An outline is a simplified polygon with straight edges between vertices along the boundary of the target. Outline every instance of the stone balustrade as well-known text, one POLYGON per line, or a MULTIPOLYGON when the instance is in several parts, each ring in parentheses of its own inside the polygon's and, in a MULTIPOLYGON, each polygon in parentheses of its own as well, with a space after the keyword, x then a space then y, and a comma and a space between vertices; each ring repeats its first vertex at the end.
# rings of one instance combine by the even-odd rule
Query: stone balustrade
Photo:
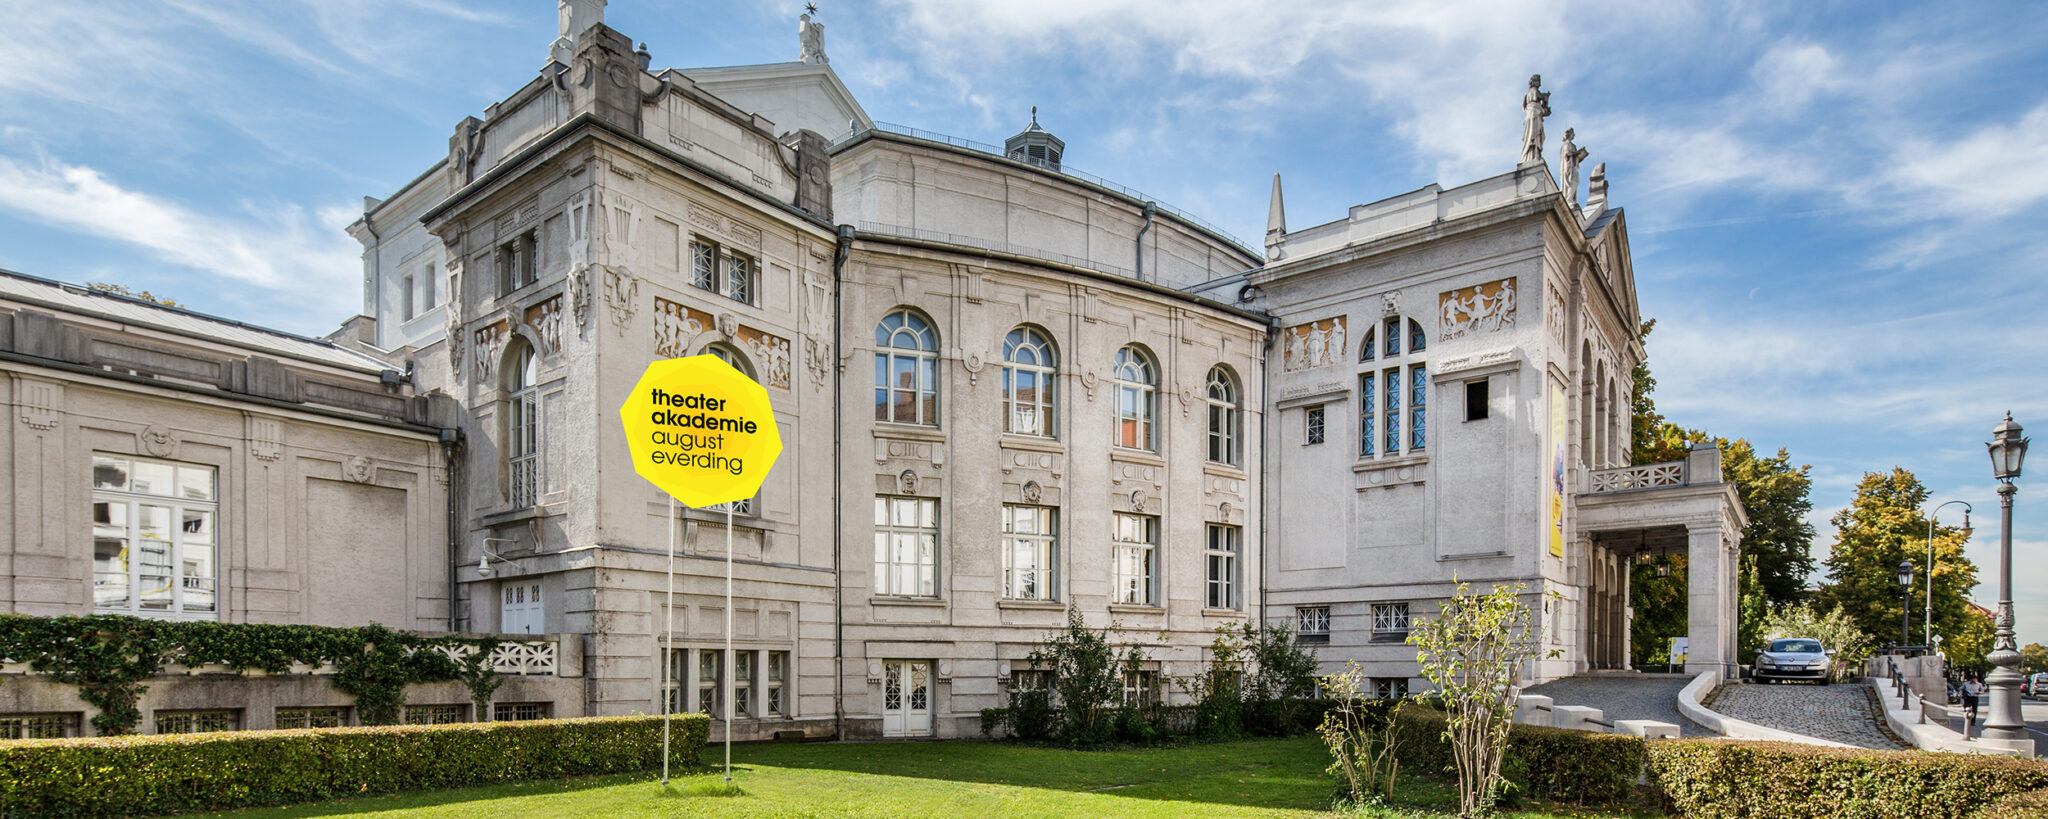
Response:
POLYGON ((1590 473, 1590 493, 1607 493, 1688 485, 1689 480, 1688 469, 1685 460, 1665 463, 1641 465, 1595 470, 1590 473))

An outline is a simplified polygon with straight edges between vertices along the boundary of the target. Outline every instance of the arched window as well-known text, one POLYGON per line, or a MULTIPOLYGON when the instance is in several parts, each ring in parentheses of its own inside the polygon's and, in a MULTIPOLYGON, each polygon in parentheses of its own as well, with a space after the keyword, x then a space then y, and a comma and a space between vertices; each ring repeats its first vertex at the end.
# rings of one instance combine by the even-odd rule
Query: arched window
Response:
POLYGON ((1054 394, 1057 371, 1056 353, 1049 339, 1036 328, 1020 327, 1010 332, 1004 342, 1003 398, 1005 406, 1005 432, 1050 437, 1056 436, 1054 394))
POLYGON ((540 457, 541 431, 538 380, 538 359, 530 346, 521 341, 514 344, 506 359, 502 372, 510 406, 506 418, 506 444, 504 450, 508 459, 509 485, 509 499, 515 508, 536 506, 539 494, 541 464, 540 457))
POLYGON ((875 417, 877 421, 913 424, 936 425, 937 343, 936 334, 925 319, 908 308, 898 308, 885 316, 876 328, 875 381, 875 417))
POLYGON ((1361 457, 1389 457, 1423 452, 1427 444, 1427 409, 1430 387, 1427 365, 1422 356, 1428 345, 1427 333, 1419 320, 1391 315, 1377 326, 1367 331, 1360 362, 1376 364, 1371 368, 1361 368, 1359 386, 1359 452, 1361 457), (1381 342, 1375 345, 1375 333, 1381 342))
MULTIPOLYGON (((705 346, 702 352, 713 356, 723 361, 751 379, 757 378, 754 368, 744 354, 736 348, 720 342, 715 342, 705 346)), ((705 508, 723 512, 729 505, 734 513, 740 515, 749 515, 753 514, 756 498, 749 498, 731 502, 727 504, 718 504, 705 508)))
POLYGON ((1233 465, 1240 464, 1241 420, 1242 416, 1241 399, 1236 379, 1226 367, 1218 364, 1209 371, 1205 395, 1208 403, 1208 460, 1233 465))
POLYGON ((1141 349, 1133 345, 1123 347, 1116 352, 1114 378, 1117 419, 1116 446, 1157 451, 1156 434, 1158 370, 1151 357, 1141 349))

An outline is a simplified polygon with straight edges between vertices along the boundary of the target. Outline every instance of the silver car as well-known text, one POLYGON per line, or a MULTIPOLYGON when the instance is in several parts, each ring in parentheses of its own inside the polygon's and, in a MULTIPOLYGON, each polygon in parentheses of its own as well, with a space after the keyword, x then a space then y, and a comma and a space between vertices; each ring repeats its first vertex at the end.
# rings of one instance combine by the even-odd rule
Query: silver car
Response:
POLYGON ((1819 640, 1809 638, 1788 638, 1774 640, 1756 657, 1752 669, 1752 678, 1758 681, 1793 680, 1816 681, 1823 685, 1829 684, 1831 659, 1819 640))

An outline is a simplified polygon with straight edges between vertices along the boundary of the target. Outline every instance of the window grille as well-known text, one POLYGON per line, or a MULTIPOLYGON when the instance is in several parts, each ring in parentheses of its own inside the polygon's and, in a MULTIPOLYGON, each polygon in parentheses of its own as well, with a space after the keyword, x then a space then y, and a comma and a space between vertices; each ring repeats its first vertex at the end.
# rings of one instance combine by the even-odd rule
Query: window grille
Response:
POLYGON ((1147 605, 1157 605, 1157 552, 1160 520, 1154 516, 1114 513, 1113 572, 1112 602, 1147 605))
POLYGON ((1330 611, 1328 606, 1298 607, 1296 613, 1297 618, 1296 629, 1297 642, 1310 643, 1328 643, 1330 634, 1330 611))
POLYGON ((507 374, 510 404, 507 422, 507 453, 510 485, 509 500, 514 508, 532 507, 538 503, 541 466, 541 425, 538 377, 538 358, 530 347, 521 346, 507 374))
POLYGON ((715 293, 719 291, 717 272, 717 258, 718 254, 716 246, 702 241, 692 241, 690 245, 692 258, 692 282, 696 287, 715 293))
POLYGON ((406 724, 419 725, 429 725, 463 723, 468 721, 468 704, 425 704, 423 705, 406 705, 403 709, 403 720, 406 724))
POLYGON ((749 304, 754 304, 756 285, 758 279, 758 263, 753 257, 737 253, 730 253, 727 262, 727 283, 726 295, 734 300, 749 304))
POLYGON ((746 719, 754 717, 752 692, 755 672, 755 651, 736 651, 734 655, 734 688, 733 699, 735 718, 746 719))
POLYGON ((340 727, 347 724, 346 707, 278 707, 275 711, 275 727, 279 729, 295 729, 340 727))
POLYGON ((493 708, 493 721, 521 721, 549 719, 551 704, 542 702, 529 702, 527 703, 496 703, 493 708))
POLYGON ((1308 407, 1305 416, 1305 445, 1316 445, 1324 443, 1325 437, 1325 408, 1320 405, 1308 407))
POLYGON ((1057 559, 1056 511, 1050 507, 1006 504, 1003 509, 1003 541, 1004 597, 1012 599, 1051 601, 1058 599, 1057 584, 1057 559))
POLYGON ((1016 434, 1052 437, 1056 435, 1054 398, 1057 369, 1056 354, 1049 339, 1035 328, 1024 327, 1010 331, 1004 342, 1003 392, 1005 405, 1005 431, 1016 434))
POLYGON ((715 720, 724 718, 724 713, 720 705, 720 694, 722 687, 723 653, 721 650, 701 649, 697 651, 698 665, 698 694, 697 703, 699 712, 707 714, 715 720))
POLYGON ((240 712, 232 710, 193 710, 189 711, 158 711, 155 715, 155 733, 162 734, 198 733, 239 730, 240 725, 240 712))
POLYGON ((78 713, 20 713, 0 715, 0 739, 47 739, 73 737, 78 736, 79 717, 78 713))
POLYGON ((935 596, 937 527, 935 499, 914 497, 878 496, 875 503, 875 568, 874 589, 876 594, 931 597, 935 596))
POLYGON ((1405 642, 1410 630, 1409 603, 1404 602, 1397 603, 1377 603, 1372 605, 1373 626, 1372 641, 1377 643, 1390 642, 1405 642))
POLYGON ((1381 700, 1400 699, 1408 696, 1408 678, 1369 678, 1374 697, 1381 700))
POLYGON ((765 711, 768 716, 787 717, 790 713, 785 696, 785 683, 790 675, 790 653, 786 651, 768 651, 767 656, 766 676, 764 682, 765 711))
POLYGON ((92 589, 96 611, 185 620, 217 620, 217 563, 219 509, 215 468, 111 455, 93 455, 92 511, 94 556, 92 589))

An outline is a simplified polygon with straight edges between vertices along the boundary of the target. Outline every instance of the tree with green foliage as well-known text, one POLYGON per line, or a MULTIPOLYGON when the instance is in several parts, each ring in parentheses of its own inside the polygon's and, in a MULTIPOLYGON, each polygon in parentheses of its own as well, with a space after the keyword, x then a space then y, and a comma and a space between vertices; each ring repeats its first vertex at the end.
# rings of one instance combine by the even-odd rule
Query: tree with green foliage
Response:
POLYGON ((1136 645, 1117 646, 1112 640, 1120 630, 1116 622, 1100 631, 1085 626, 1078 608, 1069 607, 1066 628, 1050 633, 1028 656, 1030 668, 1050 671, 1049 687, 1055 727, 1050 733, 1072 746, 1098 745, 1114 737, 1126 680, 1138 671, 1146 656, 1136 645))
POLYGON ((1762 649, 1764 637, 1763 630, 1771 608, 1764 598, 1755 557, 1745 557, 1740 571, 1737 634, 1738 639, 1737 662, 1746 664, 1762 649))
POLYGON ((2021 648, 2022 666, 2025 672, 2030 674, 2035 673, 2048 672, 2048 647, 2038 643, 2029 643, 2021 648))
POLYGON ((1630 589, 1634 614, 1630 621, 1632 662, 1635 668, 1662 666, 1668 662, 1672 638, 1687 635, 1689 598, 1686 555, 1671 555, 1659 558, 1666 572, 1660 576, 1658 561, 1634 563, 1631 567, 1630 589))
POLYGON ((1832 662, 1829 675, 1837 681, 1845 681, 1853 669, 1859 668, 1872 651, 1874 643, 1838 605, 1823 614, 1818 606, 1810 602, 1776 608, 1763 620, 1760 637, 1765 641, 1786 638, 1815 638, 1829 651, 1832 662))
POLYGON ((1491 811, 1501 794, 1507 739, 1519 692, 1519 674, 1524 663, 1538 656, 1531 608, 1521 600, 1525 585, 1496 585, 1489 594, 1474 594, 1466 583, 1457 580, 1453 594, 1435 615, 1414 622, 1407 642, 1416 648, 1421 675, 1433 684, 1447 714, 1444 737, 1451 746, 1460 799, 1459 817, 1474 817, 1491 811))
MULTIPOLYGON (((1912 621, 1910 642, 1919 643, 1927 579, 1928 518, 1923 515, 1929 493, 1912 473, 1896 466, 1889 471, 1864 474, 1851 505, 1832 518, 1838 534, 1827 561, 1827 582, 1818 594, 1823 608, 1840 607, 1875 644, 1898 643, 1903 606, 1912 621), (1896 576, 1902 560, 1914 566, 1913 595, 1903 595, 1896 576)), ((1968 533, 1958 527, 1934 527, 1933 605, 1935 633, 1943 637, 1942 648, 1954 666, 1963 669, 1982 668, 1992 633, 1988 619, 1972 608, 1964 595, 1977 584, 1977 568, 1962 552, 1968 533)))

